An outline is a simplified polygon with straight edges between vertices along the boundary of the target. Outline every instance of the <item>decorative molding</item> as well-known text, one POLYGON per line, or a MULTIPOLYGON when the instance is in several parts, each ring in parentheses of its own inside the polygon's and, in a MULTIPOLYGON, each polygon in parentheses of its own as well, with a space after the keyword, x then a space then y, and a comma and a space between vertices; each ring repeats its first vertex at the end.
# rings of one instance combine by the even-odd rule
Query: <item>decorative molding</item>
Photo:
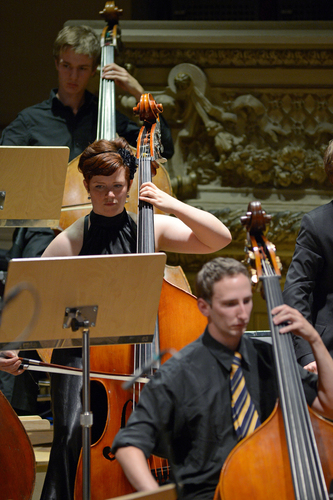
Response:
POLYGON ((122 59, 128 63, 133 64, 138 67, 171 67, 176 64, 189 63, 196 65, 202 68, 270 68, 275 67, 298 68, 333 68, 333 49, 327 49, 306 50, 296 49, 273 49, 267 50, 261 49, 243 49, 235 48, 231 49, 219 48, 211 48, 207 49, 197 48, 125 48, 122 54, 122 59))

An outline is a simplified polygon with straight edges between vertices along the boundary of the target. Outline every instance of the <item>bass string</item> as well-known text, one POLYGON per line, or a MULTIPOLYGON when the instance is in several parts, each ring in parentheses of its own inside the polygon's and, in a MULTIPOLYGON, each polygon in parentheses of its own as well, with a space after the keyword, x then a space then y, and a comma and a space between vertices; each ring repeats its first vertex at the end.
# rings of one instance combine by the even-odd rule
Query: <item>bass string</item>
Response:
MULTIPOLYGON (((138 223, 138 234, 137 249, 138 253, 152 253, 155 251, 154 230, 154 213, 152 204, 139 200, 138 223)), ((139 178, 138 189, 140 189, 141 184, 151 180, 151 159, 145 156, 139 160, 139 178)))
MULTIPOLYGON (((113 80, 111 80, 100 78, 98 113, 97 135, 97 139, 104 139, 111 140, 116 137, 116 125, 114 105, 115 105, 115 84, 113 80)), ((114 62, 114 46, 109 43, 104 43, 101 52, 101 68, 114 62)))
POLYGON ((278 380, 279 380, 280 397, 292 472, 296 500, 308 500, 328 498, 318 452, 311 423, 300 376, 294 352, 290 333, 281 335, 279 331, 280 327, 274 325, 270 312, 272 308, 283 303, 282 294, 278 279, 268 262, 264 262, 263 266, 264 274, 263 281, 266 298, 269 310, 269 318, 273 341, 273 349, 278 380))
MULTIPOLYGON (((154 213, 152 204, 140 200, 138 195, 139 204, 138 208, 137 253, 151 253, 155 252, 154 217, 154 213)), ((150 134, 146 130, 146 136, 141 140, 139 160, 139 167, 138 176, 139 174, 138 192, 142 183, 151 181, 151 163, 152 159, 150 155, 150 134)), ((135 345, 134 354, 135 358, 134 363, 135 368, 138 369, 151 361, 154 355, 158 350, 159 341, 158 332, 158 324, 156 323, 153 342, 145 344, 135 345)))

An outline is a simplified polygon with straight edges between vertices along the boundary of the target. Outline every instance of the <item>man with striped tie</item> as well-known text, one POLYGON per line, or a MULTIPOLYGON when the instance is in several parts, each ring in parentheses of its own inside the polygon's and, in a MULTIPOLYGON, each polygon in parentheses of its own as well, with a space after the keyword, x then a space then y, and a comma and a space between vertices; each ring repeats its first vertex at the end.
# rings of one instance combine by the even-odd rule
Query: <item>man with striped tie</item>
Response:
MULTIPOLYGON (((131 483, 139 491, 153 490, 158 486, 148 468, 146 459, 152 454, 163 456, 169 459, 177 483, 181 485, 181 499, 212 500, 222 466, 228 455, 238 442, 251 432, 272 413, 278 395, 272 351, 272 347, 269 343, 243 336, 248 324, 252 308, 252 291, 247 269, 235 259, 219 257, 205 264, 197 277, 198 308, 208 320, 207 328, 201 336, 163 364, 143 390, 140 399, 125 428, 119 431, 114 441, 112 449, 131 483)), ((317 332, 299 312, 285 305, 273 308, 274 322, 278 325, 287 321, 289 326, 280 328, 281 333, 291 331, 310 342, 318 365, 318 376, 299 367, 307 401, 310 407, 333 420, 333 361, 317 332)))

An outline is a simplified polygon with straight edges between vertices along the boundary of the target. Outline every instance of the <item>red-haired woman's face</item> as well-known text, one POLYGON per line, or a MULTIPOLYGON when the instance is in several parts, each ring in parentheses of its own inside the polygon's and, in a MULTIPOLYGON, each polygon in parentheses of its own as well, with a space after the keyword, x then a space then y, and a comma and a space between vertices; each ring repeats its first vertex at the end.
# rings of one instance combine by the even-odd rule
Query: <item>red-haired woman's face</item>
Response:
POLYGON ((115 173, 109 176, 98 175, 92 177, 88 185, 84 179, 84 184, 90 195, 94 212, 97 214, 110 217, 120 214, 123 210, 125 205, 128 188, 127 182, 125 176, 125 168, 118 168, 115 173))

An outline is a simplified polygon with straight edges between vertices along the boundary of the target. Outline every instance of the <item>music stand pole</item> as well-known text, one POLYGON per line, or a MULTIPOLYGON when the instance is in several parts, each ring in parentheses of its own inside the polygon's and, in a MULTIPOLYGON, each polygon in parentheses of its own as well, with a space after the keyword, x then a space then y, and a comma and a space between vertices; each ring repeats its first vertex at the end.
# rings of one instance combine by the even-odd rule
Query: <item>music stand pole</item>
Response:
POLYGON ((90 454, 91 446, 91 427, 93 423, 93 415, 90 409, 90 351, 89 332, 89 328, 83 328, 82 337, 83 344, 82 347, 83 375, 83 411, 80 418, 80 422, 82 427, 82 441, 83 445, 82 454, 83 463, 82 461, 83 473, 82 482, 83 500, 90 500, 91 496, 91 452, 90 454))
POLYGON ((82 492, 83 500, 91 500, 91 429, 93 422, 93 415, 90 409, 90 348, 89 329, 90 323, 88 319, 84 317, 79 309, 74 308, 70 311, 69 315, 72 319, 70 324, 73 331, 77 331, 80 326, 82 329, 82 362, 83 368, 82 375, 83 379, 82 396, 82 412, 80 416, 80 423, 82 427, 82 492))

